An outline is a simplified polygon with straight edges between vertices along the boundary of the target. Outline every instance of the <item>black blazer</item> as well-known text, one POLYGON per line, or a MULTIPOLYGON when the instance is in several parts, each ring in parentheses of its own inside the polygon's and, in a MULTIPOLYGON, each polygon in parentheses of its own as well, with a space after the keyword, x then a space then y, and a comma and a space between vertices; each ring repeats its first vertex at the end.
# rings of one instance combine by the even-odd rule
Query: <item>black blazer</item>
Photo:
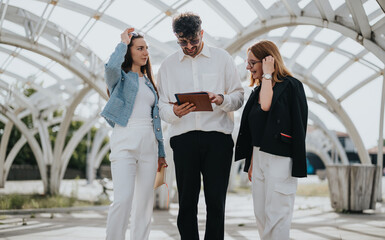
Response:
MULTIPOLYGON (((278 82, 274 88, 272 103, 268 115, 266 124, 261 143, 260 150, 264 152, 281 156, 291 157, 293 161, 292 172, 292 177, 307 177, 307 171, 305 142, 308 114, 308 107, 302 83, 293 77, 288 76, 282 79, 284 82, 278 82)), ((254 100, 258 97, 260 89, 258 85, 251 94, 246 104, 242 114, 241 123, 236 145, 235 154, 235 161, 246 158, 244 170, 246 173, 249 168, 251 160, 253 148, 251 138, 251 133, 249 128, 248 117, 250 110, 253 106, 254 100)))

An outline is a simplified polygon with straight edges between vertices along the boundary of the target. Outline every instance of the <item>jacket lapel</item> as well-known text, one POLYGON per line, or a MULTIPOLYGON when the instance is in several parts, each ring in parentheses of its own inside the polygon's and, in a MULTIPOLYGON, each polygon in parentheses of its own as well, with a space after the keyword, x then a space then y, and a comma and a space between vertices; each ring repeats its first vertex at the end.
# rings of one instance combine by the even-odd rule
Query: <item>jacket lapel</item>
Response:
POLYGON ((289 81, 290 80, 284 79, 284 81, 282 82, 277 82, 275 86, 274 85, 274 90, 272 102, 270 109, 272 109, 277 100, 282 93, 288 85, 289 81))

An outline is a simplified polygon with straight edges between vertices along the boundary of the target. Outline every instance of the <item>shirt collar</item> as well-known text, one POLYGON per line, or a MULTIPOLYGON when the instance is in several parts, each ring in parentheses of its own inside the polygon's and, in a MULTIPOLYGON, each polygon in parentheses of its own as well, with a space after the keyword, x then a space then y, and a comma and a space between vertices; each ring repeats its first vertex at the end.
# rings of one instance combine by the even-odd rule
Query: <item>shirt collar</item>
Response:
MULTIPOLYGON (((196 56, 194 57, 196 58, 200 56, 201 55, 206 57, 209 58, 211 57, 210 51, 209 47, 205 44, 204 43, 202 51, 196 56)), ((180 48, 178 52, 179 60, 180 61, 182 61, 185 57, 189 57, 188 56, 184 54, 183 50, 180 48)))

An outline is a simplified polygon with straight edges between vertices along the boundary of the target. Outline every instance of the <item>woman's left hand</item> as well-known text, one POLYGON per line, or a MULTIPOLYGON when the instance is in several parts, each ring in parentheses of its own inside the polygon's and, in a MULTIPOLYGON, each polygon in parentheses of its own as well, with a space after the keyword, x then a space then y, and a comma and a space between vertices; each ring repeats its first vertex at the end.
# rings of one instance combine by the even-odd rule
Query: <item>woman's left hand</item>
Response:
POLYGON ((161 168, 164 167, 168 167, 168 165, 164 157, 159 157, 158 160, 158 167, 157 171, 160 172, 161 168))
POLYGON ((271 74, 275 71, 274 66, 274 58, 270 55, 266 57, 262 60, 262 69, 264 74, 271 74))

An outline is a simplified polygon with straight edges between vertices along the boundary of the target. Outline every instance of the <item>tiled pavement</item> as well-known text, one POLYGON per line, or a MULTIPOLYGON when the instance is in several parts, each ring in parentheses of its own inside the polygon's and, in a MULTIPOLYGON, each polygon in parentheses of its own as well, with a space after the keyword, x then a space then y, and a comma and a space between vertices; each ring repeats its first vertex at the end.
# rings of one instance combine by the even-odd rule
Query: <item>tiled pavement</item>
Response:
MULTIPOLYGON (((324 240, 328 239, 359 240, 376 240, 385 239, 385 204, 378 204, 377 210, 361 214, 344 214, 334 212, 330 206, 330 201, 328 197, 297 197, 291 231, 291 239, 302 240, 324 240)), ((107 213, 107 208, 103 207, 96 210, 73 212, 24 214, 20 215, 0 215, 0 239, 10 240, 102 240, 105 236, 105 224, 107 213)), ((245 193, 241 194, 229 193, 227 198, 225 236, 225 240, 238 240, 259 239, 252 208, 252 200, 250 194, 245 193)), ((180 239, 178 233, 176 225, 176 219, 178 208, 178 204, 171 204, 169 211, 154 210, 152 229, 150 236, 150 240, 180 239)), ((199 225, 201 240, 204 236, 205 208, 203 195, 201 195, 199 206, 199 225)), ((127 239, 129 239, 129 231, 127 231, 127 239)))

